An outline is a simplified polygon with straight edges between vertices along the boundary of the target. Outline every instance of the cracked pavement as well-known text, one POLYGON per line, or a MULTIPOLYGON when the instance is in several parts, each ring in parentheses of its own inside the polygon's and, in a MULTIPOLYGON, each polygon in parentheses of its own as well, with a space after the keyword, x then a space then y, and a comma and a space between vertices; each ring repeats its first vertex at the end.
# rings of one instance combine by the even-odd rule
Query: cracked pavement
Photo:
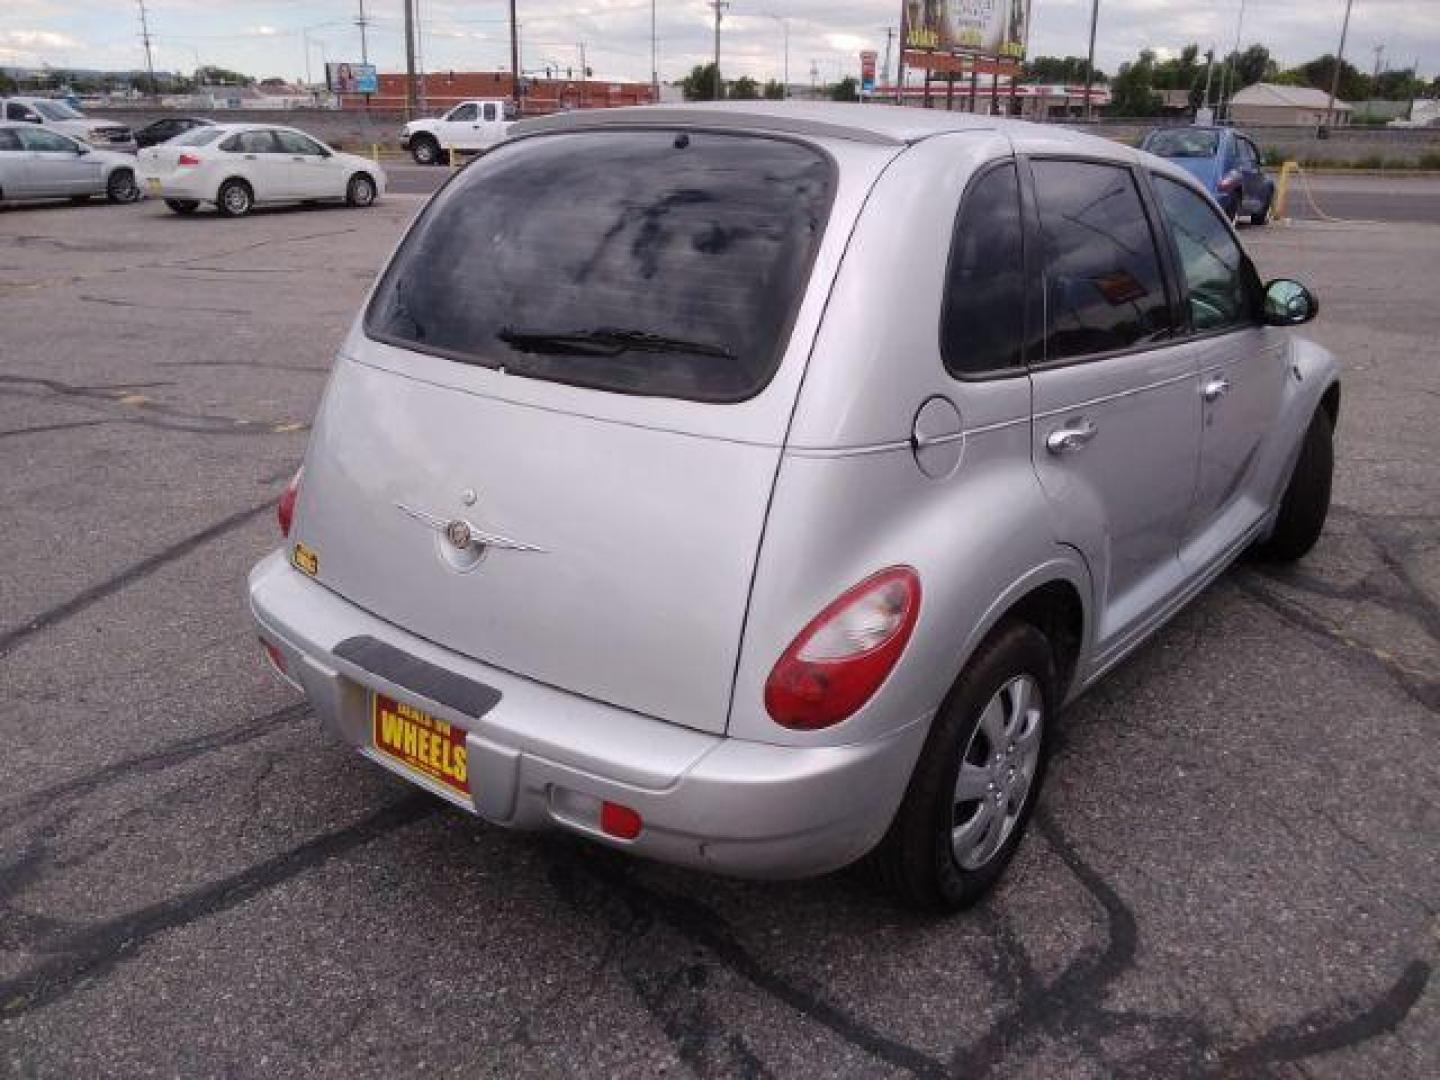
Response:
POLYGON ((239 221, 175 217, 156 204, 0 211, 0 450, 0 688, 0 1074, 21 1077, 523 1075, 1094 1077, 1432 1077, 1440 1073, 1440 752, 1440 471, 1434 422, 1440 229, 1427 225, 1305 226, 1243 233, 1263 272, 1307 281, 1324 301, 1311 332, 1346 364, 1333 514, 1317 551, 1292 570, 1242 564, 1223 576, 1139 653, 1069 711, 1033 830, 999 890, 974 912, 939 921, 908 914, 850 874, 779 886, 728 881, 626 859, 569 837, 507 834, 414 791, 326 738, 298 699, 264 669, 245 608, 244 574, 278 540, 269 507, 300 457, 331 357, 368 284, 419 201, 397 196, 373 210, 278 210, 239 221))

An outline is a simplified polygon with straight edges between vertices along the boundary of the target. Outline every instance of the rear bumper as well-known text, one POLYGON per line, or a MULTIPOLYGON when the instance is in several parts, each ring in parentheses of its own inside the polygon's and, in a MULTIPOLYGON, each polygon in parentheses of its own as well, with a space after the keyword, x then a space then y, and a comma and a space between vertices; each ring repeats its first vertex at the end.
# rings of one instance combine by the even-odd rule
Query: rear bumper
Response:
POLYGON ((214 201, 215 193, 210 183, 202 178, 193 171, 177 171, 161 176, 146 173, 142 170, 139 177, 142 189, 148 195, 156 198, 199 201, 214 201))
POLYGON ((462 800, 375 753, 370 736, 369 703, 372 690, 408 701, 464 730, 472 793, 466 808, 493 823, 521 829, 562 828, 666 862, 747 877, 804 877, 844 866, 869 851, 890 824, 928 730, 928 715, 874 742, 830 747, 785 747, 695 731, 573 695, 481 664, 420 639, 359 609, 296 570, 277 551, 256 566, 249 580, 251 608, 262 637, 284 655, 287 677, 306 693, 320 718, 334 734, 385 767, 454 802, 462 800), (371 638, 426 665, 499 692, 498 702, 476 717, 336 654, 337 645, 359 636, 371 638), (600 801, 617 802, 638 812, 645 826, 633 841, 603 835, 598 824, 600 801))

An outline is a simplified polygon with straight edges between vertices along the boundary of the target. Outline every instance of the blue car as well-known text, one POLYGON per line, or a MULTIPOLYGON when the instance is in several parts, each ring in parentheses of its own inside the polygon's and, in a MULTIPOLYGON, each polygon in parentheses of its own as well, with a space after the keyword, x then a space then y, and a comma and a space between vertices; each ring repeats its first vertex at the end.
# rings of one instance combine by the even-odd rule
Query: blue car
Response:
POLYGON ((1230 128, 1191 126, 1158 128, 1149 131, 1141 143, 1141 149, 1172 161, 1198 179, 1233 222, 1244 215, 1252 225, 1264 225, 1269 218, 1276 184, 1263 170, 1259 151, 1250 139, 1230 128))

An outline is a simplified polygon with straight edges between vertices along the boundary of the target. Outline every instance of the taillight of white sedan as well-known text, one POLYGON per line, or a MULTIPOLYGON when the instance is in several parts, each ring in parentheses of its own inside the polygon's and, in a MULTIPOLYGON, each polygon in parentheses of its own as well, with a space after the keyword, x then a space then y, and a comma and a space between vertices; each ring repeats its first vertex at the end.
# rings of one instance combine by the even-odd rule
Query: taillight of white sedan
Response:
POLYGON ((168 142, 139 152, 140 177, 146 194, 161 198, 176 214, 191 214, 203 203, 213 204, 222 216, 243 216, 258 204, 318 200, 342 200, 355 207, 369 207, 385 192, 386 175, 377 163, 365 158, 335 151, 318 140, 296 129, 253 124, 221 124, 191 130, 168 142))

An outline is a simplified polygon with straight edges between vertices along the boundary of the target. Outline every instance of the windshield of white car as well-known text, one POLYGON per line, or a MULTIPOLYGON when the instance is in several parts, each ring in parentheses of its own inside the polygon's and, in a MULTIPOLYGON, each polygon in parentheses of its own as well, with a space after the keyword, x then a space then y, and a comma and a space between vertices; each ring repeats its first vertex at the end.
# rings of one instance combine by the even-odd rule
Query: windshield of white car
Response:
POLYGON ((219 129, 212 127, 202 127, 188 131, 170 140, 172 145, 183 146, 205 146, 217 140, 224 133, 219 129))
POLYGON ((553 135, 504 146, 472 162, 439 194, 400 247, 369 307, 365 329, 375 340, 521 376, 623 393, 713 402, 740 401, 763 390, 777 368, 827 220, 834 186, 834 166, 827 154, 798 142, 754 135, 648 130, 553 135))
POLYGON ((84 119, 83 114, 60 102, 54 101, 35 101, 31 103, 33 109, 38 112, 46 119, 56 121, 79 119, 84 119))

